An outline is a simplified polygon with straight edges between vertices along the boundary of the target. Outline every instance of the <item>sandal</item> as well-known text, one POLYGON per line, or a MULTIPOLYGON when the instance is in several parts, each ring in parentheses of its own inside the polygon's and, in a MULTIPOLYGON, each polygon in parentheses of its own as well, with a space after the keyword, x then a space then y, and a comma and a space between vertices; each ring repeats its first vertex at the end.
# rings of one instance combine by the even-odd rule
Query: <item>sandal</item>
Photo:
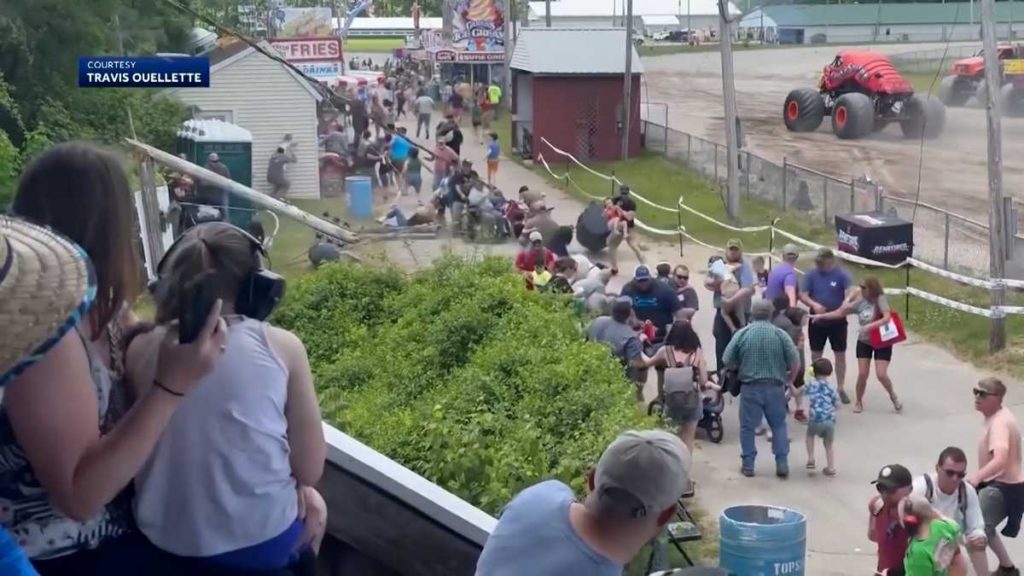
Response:
POLYGON ((825 467, 822 472, 825 476, 829 477, 833 477, 836 475, 836 471, 834 468, 830 467, 825 467))
POLYGON ((863 404, 862 402, 857 402, 854 407, 853 409, 853 413, 862 413, 864 409, 863 404))
POLYGON ((812 470, 816 469, 816 464, 814 460, 809 460, 806 465, 807 470, 812 470))
POLYGON ((695 482, 690 480, 688 487, 680 497, 680 499, 687 499, 695 497, 695 482))
POLYGON ((901 413, 903 409, 903 406, 895 394, 890 396, 894 408, 897 413, 901 413))

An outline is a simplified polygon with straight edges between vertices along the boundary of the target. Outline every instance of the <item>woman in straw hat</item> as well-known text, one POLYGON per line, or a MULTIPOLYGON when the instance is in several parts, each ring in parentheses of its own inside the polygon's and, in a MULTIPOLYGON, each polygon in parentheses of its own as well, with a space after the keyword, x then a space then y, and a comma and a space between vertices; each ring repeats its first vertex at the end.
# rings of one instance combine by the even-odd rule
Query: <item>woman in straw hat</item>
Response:
POLYGON ((118 345, 112 328, 127 303, 133 301, 140 278, 134 244, 129 189, 125 173, 114 157, 83 144, 66 144, 52 148, 35 159, 24 171, 14 203, 14 212, 67 235, 83 248, 40 228, 7 226, 5 248, 11 263, 0 282, 0 364, 12 365, 5 378, 9 383, 0 410, 0 513, 0 521, 10 530, 41 574, 148 574, 153 572, 134 562, 147 562, 147 551, 154 549, 139 536, 132 521, 129 496, 124 491, 148 457, 185 393, 209 370, 224 350, 225 329, 217 303, 197 341, 183 346, 170 336, 162 342, 155 386, 123 413, 117 403, 123 388, 114 373, 118 345), (58 252, 51 246, 62 243, 66 246, 58 252))

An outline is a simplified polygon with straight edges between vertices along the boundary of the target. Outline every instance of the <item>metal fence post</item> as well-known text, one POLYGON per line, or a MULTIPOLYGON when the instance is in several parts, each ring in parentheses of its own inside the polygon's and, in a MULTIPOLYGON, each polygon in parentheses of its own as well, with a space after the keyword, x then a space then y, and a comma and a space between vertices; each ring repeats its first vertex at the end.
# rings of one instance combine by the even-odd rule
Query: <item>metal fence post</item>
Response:
POLYGON ((663 154, 667 156, 668 148, 669 129, 667 125, 667 120, 666 124, 663 128, 663 154))
POLYGON ((788 162, 786 157, 784 156, 783 160, 782 171, 783 171, 782 178, 782 208, 784 212, 787 210, 788 203, 787 200, 787 189, 788 167, 787 169, 788 162))
POLYGON ((615 197, 617 193, 616 186, 616 175, 614 169, 611 173, 611 177, 612 177, 610 181, 611 191, 610 197, 615 197))
POLYGON ((718 162, 718 150, 719 146, 716 142, 714 145, 714 176, 716 183, 719 179, 718 162))
POLYGON ((950 219, 950 215, 947 211, 944 215, 944 245, 943 268, 947 270, 949 269, 949 251, 950 229, 951 220, 950 219))
POLYGON ((687 132, 687 149, 686 162, 688 167, 693 168, 691 157, 692 145, 692 135, 687 132))
POLYGON ((683 198, 684 197, 680 196, 677 205, 677 220, 678 226, 677 230, 679 235, 679 243, 680 257, 683 257, 684 253, 684 238, 682 232, 683 228, 682 219, 682 210, 681 206, 683 202, 683 198))
POLYGON ((856 210, 856 193, 855 182, 853 178, 851 178, 850 183, 850 212, 855 214, 856 210))
POLYGON ((828 224, 828 208, 829 210, 828 201, 828 184, 829 180, 826 176, 823 180, 823 223, 828 224))
POLYGON ((751 156, 749 150, 745 153, 746 155, 745 171, 746 181, 746 198, 749 199, 750 197, 750 183, 751 161, 751 156))

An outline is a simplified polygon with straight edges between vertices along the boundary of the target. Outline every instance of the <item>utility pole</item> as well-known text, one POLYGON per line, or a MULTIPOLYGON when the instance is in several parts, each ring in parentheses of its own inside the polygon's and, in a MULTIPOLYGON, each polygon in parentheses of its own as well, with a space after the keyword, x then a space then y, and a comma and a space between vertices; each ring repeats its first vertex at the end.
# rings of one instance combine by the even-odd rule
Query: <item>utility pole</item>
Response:
MULTIPOLYGON (((1005 264, 1007 257, 1002 175, 1002 151, 1001 114, 998 89, 988 89, 987 94, 986 112, 987 122, 988 184, 990 208, 989 213, 990 253, 990 278, 995 279, 1005 278, 1005 264)), ((994 17, 994 0, 981 0, 981 12, 986 84, 992 87, 1000 87, 1000 66, 998 60, 995 22, 994 17)), ((1000 314, 992 318, 989 338, 990 352, 996 352, 1003 349, 1006 343, 1005 320, 1000 314)), ((1005 289, 1002 285, 991 288, 991 307, 1004 306, 1005 289)))
POLYGON ((623 132, 622 153, 623 160, 629 159, 629 152, 631 125, 632 95, 632 77, 633 31, 633 0, 626 0, 625 23, 626 31, 625 54, 625 70, 622 123, 623 132))
POLYGON ((551 28, 552 26, 551 1, 552 0, 545 0, 545 24, 547 28, 551 28))
POLYGON ((530 9, 528 0, 522 0, 521 24, 521 28, 529 28, 529 15, 530 9))
POLYGON ((720 16, 720 50, 721 54, 724 108, 724 119, 726 135, 727 161, 727 185, 726 206, 728 215, 734 220, 738 220, 742 214, 739 199, 738 168, 737 113, 730 17, 728 11, 728 0, 718 0, 718 4, 720 16))
POLYGON ((690 0, 687 0, 687 44, 692 46, 696 44, 693 36, 692 22, 691 15, 691 5, 690 0))

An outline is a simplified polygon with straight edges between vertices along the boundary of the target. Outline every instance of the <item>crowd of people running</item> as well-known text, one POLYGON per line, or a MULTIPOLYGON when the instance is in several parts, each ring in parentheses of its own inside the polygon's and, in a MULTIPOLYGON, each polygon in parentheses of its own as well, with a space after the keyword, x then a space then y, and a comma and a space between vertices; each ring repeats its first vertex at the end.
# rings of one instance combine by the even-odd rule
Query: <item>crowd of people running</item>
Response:
MULTIPOLYGON (((649 368, 656 369, 656 396, 679 441, 675 446, 686 469, 684 484, 675 491, 680 499, 693 495, 695 486, 690 477, 697 424, 725 392, 739 397, 741 474, 748 477, 756 475, 757 436, 768 433, 778 478, 789 478, 790 437, 798 424, 805 425, 806 471, 813 475, 819 470, 816 447, 823 444, 826 464, 819 471, 828 478, 838 475, 835 442, 839 407, 851 403, 854 415, 868 408, 868 382, 872 369, 894 412, 904 410, 888 372, 895 346, 904 336, 878 277, 866 276, 857 283, 830 248, 818 249, 806 274, 795 267, 801 254, 797 245, 784 245, 779 263, 766 270, 764 257, 746 258, 740 239, 728 240, 724 253, 709 260, 702 284, 714 308, 714 369, 709 369, 702 342, 690 322, 701 301, 687 266, 661 262, 653 269, 641 263, 617 295, 607 285, 617 270, 578 254, 558 253, 547 246, 542 230, 528 223, 515 265, 529 286, 573 295, 581 308, 598 316, 587 325, 587 338, 607 345, 636 387, 637 400, 645 402, 649 368), (848 317, 856 317, 854 353, 857 374, 852 395, 847 386, 848 317)), ((997 576, 1019 574, 1000 537, 1016 537, 1024 510, 1024 473, 1021 456, 1021 434, 1014 415, 1002 405, 1007 387, 997 378, 987 378, 974 387, 975 408, 986 419, 977 454, 977 471, 969 473, 966 451, 954 446, 943 449, 933 471, 915 476, 898 463, 883 467, 874 483, 877 492, 869 501, 869 539, 878 546, 877 574, 919 576, 945 574, 989 574, 987 549, 997 558, 997 576)), ((488 546, 501 551, 483 556, 480 574, 513 574, 495 565, 498 557, 512 567, 524 566, 511 559, 527 552, 517 544, 547 534, 536 524, 566 505, 562 487, 548 484, 530 488, 515 499, 488 546)), ((597 499, 569 506, 569 523, 579 531, 586 530, 585 521, 610 522, 629 535, 631 530, 657 530, 657 524, 631 526, 613 514, 605 517, 597 499)), ((636 206, 612 197, 604 203, 609 234, 628 238, 636 206)), ((567 552, 560 560, 562 570, 591 565, 567 552)), ((583 538, 599 552, 605 542, 583 538)))

